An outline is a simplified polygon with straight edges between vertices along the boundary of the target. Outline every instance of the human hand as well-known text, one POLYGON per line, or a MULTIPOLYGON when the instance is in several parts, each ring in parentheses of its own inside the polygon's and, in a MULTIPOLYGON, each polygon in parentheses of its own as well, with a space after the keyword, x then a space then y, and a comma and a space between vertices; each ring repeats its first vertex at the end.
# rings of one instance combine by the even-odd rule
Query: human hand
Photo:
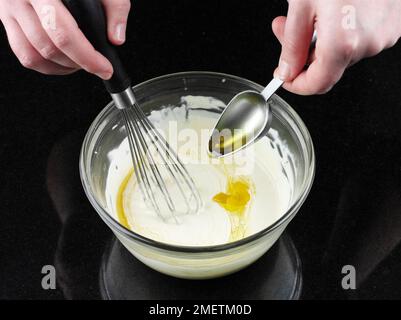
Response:
MULTIPOLYGON (((60 0, 0 0, 0 18, 6 30, 9 43, 13 51, 23 66, 42 73, 60 75, 69 74, 81 69, 94 74, 105 80, 112 76, 113 68, 110 62, 91 45, 79 28, 76 22, 60 0)), ((125 40, 126 25, 130 8, 130 0, 102 0, 107 19, 108 38, 114 45, 121 45, 125 40)))
POLYGON ((322 94, 328 92, 341 78, 346 68, 366 57, 374 56, 383 50, 393 46, 401 36, 401 0, 289 0, 289 7, 287 17, 280 16, 274 19, 272 25, 273 31, 282 46, 282 50, 279 65, 274 74, 285 81, 283 87, 289 91, 300 95, 322 94), (317 40, 315 49, 310 53, 310 42, 315 29, 317 33, 317 40), (310 65, 305 69, 306 64, 310 65))

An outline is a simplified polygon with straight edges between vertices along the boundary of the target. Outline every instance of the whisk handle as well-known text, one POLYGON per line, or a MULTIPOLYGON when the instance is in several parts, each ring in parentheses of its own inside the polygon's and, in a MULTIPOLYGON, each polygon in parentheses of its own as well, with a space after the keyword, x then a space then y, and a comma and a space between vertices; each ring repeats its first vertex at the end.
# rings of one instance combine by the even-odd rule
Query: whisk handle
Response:
POLYGON ((62 0, 64 4, 78 23, 78 25, 87 38, 92 44, 94 48, 104 55, 112 64, 114 71, 111 79, 104 81, 105 86, 109 93, 114 94, 122 92, 131 86, 131 81, 122 63, 114 46, 109 41, 107 36, 106 21, 104 10, 100 0, 62 0))

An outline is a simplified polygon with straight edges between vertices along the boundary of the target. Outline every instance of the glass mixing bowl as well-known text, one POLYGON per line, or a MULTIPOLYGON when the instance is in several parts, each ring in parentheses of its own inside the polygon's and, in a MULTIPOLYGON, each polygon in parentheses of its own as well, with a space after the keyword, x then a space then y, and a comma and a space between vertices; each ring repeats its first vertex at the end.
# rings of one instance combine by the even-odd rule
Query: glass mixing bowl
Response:
MULTIPOLYGON (((191 247, 171 245, 151 240, 125 228, 109 215, 105 195, 106 182, 110 161, 107 154, 119 146, 126 136, 122 119, 118 110, 112 102, 103 109, 91 125, 83 142, 80 159, 80 172, 85 192, 94 208, 120 241, 136 258, 155 270, 175 277, 191 279, 203 279, 219 277, 235 272, 251 264, 264 254, 275 242, 298 211, 308 194, 313 181, 315 169, 315 159, 312 141, 307 128, 293 109, 282 99, 276 95, 270 100, 273 114, 272 128, 279 134, 269 138, 281 140, 276 145, 284 144, 289 149, 289 156, 281 155, 288 169, 287 173, 292 189, 291 202, 288 210, 279 220, 261 231, 238 241, 220 245, 191 247)), ((209 72, 183 72, 164 76, 149 80, 138 85, 133 88, 138 102, 145 111, 157 110, 169 105, 180 105, 181 97, 189 95, 200 96, 210 96, 227 103, 240 91, 249 90, 261 91, 263 87, 251 81, 231 75, 209 72)))

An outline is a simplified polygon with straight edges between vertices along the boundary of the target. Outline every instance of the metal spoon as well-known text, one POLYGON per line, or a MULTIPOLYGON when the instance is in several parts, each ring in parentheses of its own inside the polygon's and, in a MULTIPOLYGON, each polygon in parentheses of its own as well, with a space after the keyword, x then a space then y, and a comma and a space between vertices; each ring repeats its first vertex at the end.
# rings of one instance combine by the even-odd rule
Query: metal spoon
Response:
POLYGON ((264 136, 270 128, 272 115, 268 101, 271 97, 282 85, 283 81, 277 78, 274 78, 265 88, 261 93, 251 90, 242 92, 238 94, 230 101, 221 115, 215 127, 209 140, 209 153, 214 157, 222 157, 242 149, 255 142, 260 138, 264 136))
MULTIPOLYGON (((217 158, 231 154, 248 146, 267 134, 270 128, 272 119, 272 113, 268 101, 277 90, 282 86, 284 82, 277 78, 273 78, 261 93, 254 91, 245 91, 238 94, 230 101, 221 115, 215 127, 209 140, 208 149, 210 155, 217 158)), ((317 34, 315 30, 311 39, 310 50, 314 49, 317 39, 317 34)))

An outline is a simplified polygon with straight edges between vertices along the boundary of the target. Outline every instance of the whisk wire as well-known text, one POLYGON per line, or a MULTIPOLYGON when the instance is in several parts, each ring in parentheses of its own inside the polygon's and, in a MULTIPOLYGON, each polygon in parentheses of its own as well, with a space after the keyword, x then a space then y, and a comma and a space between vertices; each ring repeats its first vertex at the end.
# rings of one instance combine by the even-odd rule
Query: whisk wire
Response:
POLYGON ((145 201, 150 201, 157 214, 160 216, 161 215, 159 207, 154 196, 151 192, 151 185, 147 176, 144 169, 145 161, 144 162, 137 146, 138 144, 135 132, 131 126, 131 121, 127 113, 127 109, 123 109, 122 113, 124 117, 127 133, 130 148, 130 152, 133 159, 134 170, 138 183, 140 189, 145 201))
POLYGON ((163 152, 158 152, 163 158, 165 163, 170 163, 171 165, 167 167, 171 175, 175 180, 184 198, 189 209, 188 213, 195 212, 199 210, 201 203, 201 198, 192 178, 178 156, 169 145, 169 144, 160 133, 148 119, 142 110, 136 105, 134 109, 138 118, 140 119, 142 124, 148 131, 150 137, 155 145, 160 147, 163 152), (194 203, 195 207, 191 208, 190 202, 187 197, 181 185, 183 182, 190 190, 190 199, 194 199, 194 203), (172 166, 177 174, 179 175, 175 175, 171 170, 172 166), (168 161, 163 155, 165 154, 170 161, 168 161), (177 181, 180 177, 183 181, 177 181))
MULTIPOLYGON (((169 194, 166 186, 159 169, 155 162, 151 151, 150 153, 150 148, 147 142, 142 133, 141 127, 138 125, 137 120, 141 120, 134 114, 131 122, 134 126, 138 137, 140 147, 143 155, 144 153, 147 160, 145 164, 152 173, 152 177, 155 184, 161 192, 168 207, 173 214, 175 210, 175 206, 169 194)), ((128 109, 128 111, 135 111, 135 107, 128 109)), ((140 160, 144 161, 144 157, 140 160)))
POLYGON ((198 212, 202 203, 201 198, 192 178, 177 155, 170 147, 168 143, 149 120, 138 104, 134 101, 131 105, 122 110, 127 132, 129 145, 134 165, 134 171, 142 194, 146 202, 152 206, 159 217, 166 220, 156 199, 155 192, 160 192, 172 217, 178 222, 176 205, 171 195, 172 189, 168 189, 166 183, 166 178, 163 174, 167 174, 175 184, 178 190, 174 190, 174 194, 180 194, 185 203, 186 211, 181 213, 189 213, 198 212), (152 153, 152 146, 155 150, 154 156, 152 153), (189 189, 184 191, 184 186, 189 189))
MULTIPOLYGON (((147 118, 144 118, 138 110, 140 108, 134 106, 133 111, 135 112, 136 116, 147 131, 147 133, 153 145, 156 149, 156 151, 161 158, 162 162, 165 166, 165 168, 173 178, 181 193, 184 200, 186 204, 187 208, 191 208, 190 204, 183 189, 181 185, 183 181, 179 181, 179 177, 172 171, 171 167, 173 167, 177 173, 178 171, 175 164, 168 160, 168 157, 164 157, 165 150, 159 150, 160 145, 163 145, 163 141, 160 141, 160 138, 153 134, 157 131, 153 126, 149 126, 146 122, 147 118)), ((155 167, 158 172, 157 165, 155 167)), ((166 187, 164 191, 167 192, 166 187)), ((167 197, 171 200, 171 197, 167 197)), ((147 152, 150 154, 152 152, 147 152)), ((176 209, 171 209, 174 210, 176 209)))

